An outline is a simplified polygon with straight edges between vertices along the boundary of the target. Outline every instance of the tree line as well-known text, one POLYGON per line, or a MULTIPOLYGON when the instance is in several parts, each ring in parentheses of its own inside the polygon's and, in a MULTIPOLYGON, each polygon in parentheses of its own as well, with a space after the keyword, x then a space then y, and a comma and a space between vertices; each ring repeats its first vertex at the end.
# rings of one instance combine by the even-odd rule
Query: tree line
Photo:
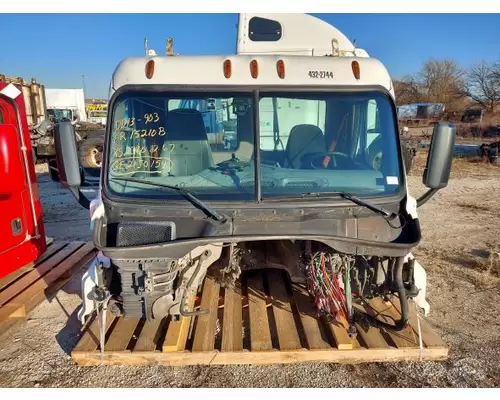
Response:
POLYGON ((500 62, 488 62, 484 61, 478 62, 467 68, 461 68, 453 59, 428 59, 417 73, 405 76, 401 79, 394 81, 396 98, 398 105, 420 102, 435 102, 444 104, 448 113, 459 113, 471 108, 482 108, 491 115, 500 108, 500 62))

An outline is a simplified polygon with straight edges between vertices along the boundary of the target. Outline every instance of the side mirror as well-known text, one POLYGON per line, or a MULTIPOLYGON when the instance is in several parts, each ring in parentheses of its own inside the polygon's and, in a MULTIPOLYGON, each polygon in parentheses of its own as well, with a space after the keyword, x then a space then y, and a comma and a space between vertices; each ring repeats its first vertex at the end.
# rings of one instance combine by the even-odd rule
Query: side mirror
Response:
POLYGON ((432 136, 426 165, 423 176, 423 184, 431 190, 423 194, 417 201, 417 207, 423 204, 439 190, 447 186, 451 170, 456 136, 456 128, 453 124, 445 122, 440 122, 435 125, 432 136))
POLYGON ((62 122, 55 125, 54 130, 54 138, 57 166, 60 182, 71 191, 80 204, 88 210, 91 202, 81 193, 80 188, 82 184, 81 174, 78 154, 76 142, 76 137, 73 126, 70 122, 62 122))
POLYGON ((25 174, 25 169, 22 160, 21 144, 20 144, 17 131, 14 125, 0 125, 0 194, 8 194, 22 191, 26 187, 25 174))

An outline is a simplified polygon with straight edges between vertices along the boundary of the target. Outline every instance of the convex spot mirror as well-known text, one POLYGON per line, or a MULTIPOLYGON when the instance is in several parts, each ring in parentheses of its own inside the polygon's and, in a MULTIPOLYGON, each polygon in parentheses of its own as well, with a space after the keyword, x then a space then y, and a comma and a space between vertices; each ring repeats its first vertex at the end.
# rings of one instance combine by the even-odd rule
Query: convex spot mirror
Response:
POLYGON ((447 186, 451 170, 456 136, 456 128, 453 124, 446 122, 440 122, 435 125, 432 136, 426 165, 423 176, 423 182, 425 186, 432 190, 438 190, 447 186))

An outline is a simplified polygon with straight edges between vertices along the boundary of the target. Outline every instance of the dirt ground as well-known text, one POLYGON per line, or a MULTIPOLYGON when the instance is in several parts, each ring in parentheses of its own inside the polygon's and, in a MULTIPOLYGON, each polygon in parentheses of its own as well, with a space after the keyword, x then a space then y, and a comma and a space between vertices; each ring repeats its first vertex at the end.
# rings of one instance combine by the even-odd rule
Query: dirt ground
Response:
MULTIPOLYGON (((423 240, 414 253, 427 271, 428 285, 427 294, 431 309, 428 321, 451 347, 449 361, 438 362, 347 365, 310 363, 282 366, 266 366, 128 367, 76 367, 69 355, 77 341, 79 326, 75 315, 80 303, 78 275, 50 302, 46 301, 32 313, 27 321, 19 324, 0 337, 0 386, 9 387, 260 387, 500 387, 500 226, 497 222, 496 204, 500 191, 500 167, 455 158, 450 185, 440 192, 419 209, 423 234, 423 240)), ((55 239, 89 240, 89 219, 86 210, 82 209, 66 190, 58 188, 41 170, 40 177, 40 188, 47 234, 55 239)), ((409 181, 413 193, 416 197, 425 191, 420 179, 426 158, 423 152, 417 156, 409 181)), ((88 189, 88 195, 92 197, 92 190, 88 189)))

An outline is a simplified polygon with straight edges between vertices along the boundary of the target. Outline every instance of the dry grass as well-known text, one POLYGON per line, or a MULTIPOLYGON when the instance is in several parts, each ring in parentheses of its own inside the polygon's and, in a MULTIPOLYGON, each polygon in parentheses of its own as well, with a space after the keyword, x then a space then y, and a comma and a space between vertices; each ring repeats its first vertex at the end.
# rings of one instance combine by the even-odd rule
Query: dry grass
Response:
MULTIPOLYGON (((462 179, 470 177, 479 178, 491 177, 494 174, 498 174, 500 171, 500 164, 497 164, 485 162, 483 158, 479 157, 467 157, 462 158, 453 158, 452 168, 450 176, 450 179, 462 179)), ((428 149, 420 149, 413 160, 412 170, 409 176, 422 176, 425 169, 428 153, 428 149)))
POLYGON ((494 252, 490 252, 488 257, 486 258, 469 254, 461 254, 453 255, 447 254, 442 256, 444 260, 456 265, 462 266, 462 267, 479 272, 485 275, 485 277, 492 276, 498 278, 500 277, 500 253, 494 252))
POLYGON ((462 202, 457 204, 460 207, 476 212, 492 212, 494 211, 493 207, 489 204, 481 204, 466 202, 462 202))

